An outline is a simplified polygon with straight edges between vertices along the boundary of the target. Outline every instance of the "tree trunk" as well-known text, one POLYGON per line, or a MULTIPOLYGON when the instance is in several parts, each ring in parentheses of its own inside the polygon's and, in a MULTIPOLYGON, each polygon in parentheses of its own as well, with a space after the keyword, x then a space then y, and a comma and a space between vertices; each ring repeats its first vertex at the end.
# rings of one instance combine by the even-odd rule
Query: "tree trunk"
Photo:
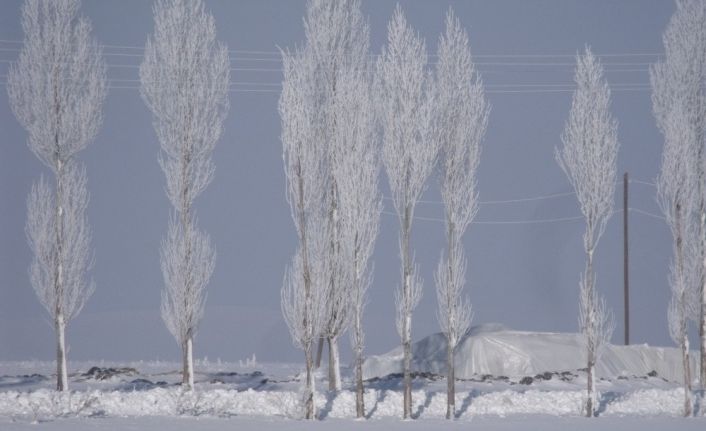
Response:
MULTIPOLYGON (((452 310, 456 305, 452 302, 456 299, 448 295, 446 307, 447 309, 447 331, 450 332, 446 334, 447 340, 447 408, 446 419, 452 419, 455 414, 455 379, 454 356, 455 340, 452 340, 453 336, 451 334, 456 332, 457 323, 451 320, 452 310)), ((453 278, 454 263, 455 227, 449 215, 447 217, 447 223, 448 229, 447 233, 448 249, 448 262, 447 269, 449 283, 453 278)), ((450 285, 446 287, 450 290, 450 285)))
POLYGON ((311 349, 310 345, 305 351, 306 373, 305 391, 304 396, 305 419, 311 420, 315 419, 315 415, 314 394, 315 386, 313 361, 311 349))
POLYGON ((404 392, 403 401, 404 405, 403 418, 407 419, 411 418, 411 405, 412 401, 411 392, 411 375, 410 371, 411 365, 411 342, 408 337, 405 337, 404 346, 404 392))
POLYGON ((453 419, 455 416, 455 376, 454 353, 454 344, 448 339, 447 346, 447 408, 446 419, 453 419))
POLYGON ((192 337, 193 336, 189 335, 186 340, 184 344, 183 351, 183 364, 182 383, 182 387, 187 390, 192 390, 194 387, 194 378, 193 355, 193 342, 192 337))
POLYGON ((315 362, 315 367, 317 370, 320 366, 323 353, 324 341, 324 337, 322 337, 318 339, 318 344, 316 357, 315 362))
POLYGON ((337 338, 331 337, 327 338, 329 350, 329 391, 339 391, 341 388, 340 363, 339 348, 338 350, 337 338))
POLYGON ((403 418, 407 419, 411 418, 411 407, 412 403, 411 388, 411 377, 410 373, 411 363, 411 310, 407 309, 411 301, 411 287, 412 267, 409 247, 411 220, 411 208, 406 205, 402 230, 402 244, 403 274, 403 300, 405 303, 405 310, 403 334, 404 363, 403 378, 404 391, 403 394, 403 418))
MULTIPOLYGON (((595 413, 595 407, 594 403, 595 397, 595 369, 593 361, 590 358, 588 362, 587 373, 587 389, 586 412, 586 417, 594 417, 595 413)), ((589 355, 593 355, 590 352, 589 355)))
MULTIPOLYGON (((63 203, 64 187, 64 173, 63 169, 64 165, 61 159, 57 155, 56 167, 56 211, 55 236, 57 255, 54 284, 56 330, 57 334, 57 391, 68 391, 68 383, 66 359, 65 334, 65 329, 66 323, 64 313, 64 285, 63 270, 64 248, 64 225, 63 221, 64 215, 63 203)), ((55 139, 58 154, 59 143, 58 136, 55 139)))
POLYGON ((587 346, 587 389, 586 412, 586 417, 593 417, 595 413, 595 365, 597 353, 595 349, 597 348, 596 343, 598 335, 595 333, 596 329, 596 311, 595 309, 596 305, 593 300, 594 296, 593 271, 593 244, 591 244, 587 254, 587 262, 585 278, 586 288, 590 291, 587 293, 588 303, 588 307, 587 314, 589 317, 588 327, 585 335, 587 346))
POLYGON ((700 356, 699 379, 701 390, 706 389, 706 210, 702 199, 700 218, 700 239, 702 244, 701 251, 702 264, 701 295, 699 331, 700 341, 700 356))
POLYGON ((56 357, 57 375, 57 391, 68 391, 68 378, 66 358, 65 331, 65 324, 63 316, 59 314, 56 321, 57 345, 56 357))
MULTIPOLYGON (((681 329, 681 340, 680 345, 682 352, 683 379, 685 400, 684 409, 684 417, 691 416, 692 411, 691 400, 691 382, 689 360, 689 343, 686 326, 685 305, 684 293, 682 291, 679 305, 681 316, 680 316, 682 328, 681 329)), ((683 236, 682 231, 681 208, 681 203, 676 203, 675 208, 676 251, 677 269, 682 283, 685 278, 684 271, 683 236)))
POLYGON ((362 418, 365 416, 364 397, 364 391, 362 371, 362 365, 363 359, 361 351, 357 351, 355 361, 355 368, 356 390, 356 418, 362 418))
POLYGON ((683 336, 683 339, 681 344, 683 369, 684 383, 684 394, 685 398, 684 405, 684 416, 688 417, 692 415, 691 385, 691 378, 689 358, 689 344, 688 337, 685 332, 683 336))

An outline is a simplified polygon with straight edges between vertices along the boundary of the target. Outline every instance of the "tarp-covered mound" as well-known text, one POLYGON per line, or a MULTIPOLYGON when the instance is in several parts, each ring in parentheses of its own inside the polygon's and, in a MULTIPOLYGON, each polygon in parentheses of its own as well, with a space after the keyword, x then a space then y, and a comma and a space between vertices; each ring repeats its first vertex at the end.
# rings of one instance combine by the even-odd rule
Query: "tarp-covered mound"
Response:
MULTIPOLYGON (((461 379, 486 374, 513 377, 534 375, 545 372, 574 371, 586 367, 585 354, 581 335, 577 333, 554 333, 515 331, 496 324, 472 327, 460 342, 455 353, 456 377, 461 379)), ((651 347, 647 345, 618 346, 610 344, 606 346, 598 366, 598 375, 602 377, 633 376, 644 376, 653 371, 667 380, 679 381, 682 371, 680 351, 675 348, 651 347)), ((442 333, 436 333, 421 340, 412 345, 412 371, 446 374, 446 340, 442 333)), ((363 369, 364 378, 380 377, 402 372, 403 350, 399 347, 385 354, 366 358, 363 369)), ((692 359, 695 367, 695 355, 692 359)))

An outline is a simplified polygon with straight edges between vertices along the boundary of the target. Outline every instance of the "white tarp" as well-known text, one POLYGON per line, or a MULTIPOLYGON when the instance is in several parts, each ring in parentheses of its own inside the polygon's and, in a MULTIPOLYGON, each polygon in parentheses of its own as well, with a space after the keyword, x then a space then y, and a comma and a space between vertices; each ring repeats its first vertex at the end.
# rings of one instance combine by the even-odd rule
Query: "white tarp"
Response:
MULTIPOLYGON (((494 324, 475 327, 459 342, 455 356, 457 378, 470 378, 474 375, 486 374, 511 377, 530 376, 543 372, 574 371, 586 367, 582 336, 577 333, 556 333, 513 331, 494 324)), ((602 377, 633 376, 644 376, 655 370, 658 375, 671 381, 679 381, 682 371, 680 351, 676 348, 652 347, 645 344, 627 346, 607 345, 598 365, 598 375, 602 377)), ((440 332, 429 336, 413 344, 412 370, 444 374, 446 367, 446 339, 440 332)), ((402 372, 402 349, 399 347, 383 355, 368 357, 364 364, 363 371, 365 378, 378 377, 402 372)), ((692 352, 692 367, 696 366, 696 352, 692 352)))

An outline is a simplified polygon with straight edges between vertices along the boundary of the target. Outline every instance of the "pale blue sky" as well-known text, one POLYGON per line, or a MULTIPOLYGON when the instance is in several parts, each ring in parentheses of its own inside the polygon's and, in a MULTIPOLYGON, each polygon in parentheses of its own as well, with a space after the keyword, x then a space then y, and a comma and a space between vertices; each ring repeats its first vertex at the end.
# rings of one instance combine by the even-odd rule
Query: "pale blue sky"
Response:
MULTIPOLYGON (((619 123, 619 171, 650 182, 657 176, 662 140, 651 113, 647 66, 662 52, 661 35, 675 5, 668 0, 511 0, 435 1, 409 0, 400 2, 412 25, 426 38, 428 52, 433 55, 447 8, 452 5, 467 30, 486 85, 492 108, 479 171, 479 190, 482 201, 515 199, 570 191, 568 182, 552 156, 569 111, 571 95, 556 84, 572 84, 573 55, 588 43, 597 54, 624 54, 604 57, 609 82, 614 85, 613 112, 619 123), (550 84, 540 91, 536 84, 550 84)), ((137 72, 140 56, 106 56, 113 85, 104 108, 105 121, 97 138, 80 156, 88 170, 91 201, 88 214, 94 230, 96 292, 78 318, 68 327, 69 359, 179 359, 179 350, 159 317, 160 290, 159 245, 170 217, 163 176, 157 162, 158 148, 149 113, 135 88, 137 72)), ((197 202, 201 227, 212 235, 219 254, 209 291, 206 312, 195 346, 195 356, 236 360, 256 353, 259 360, 299 361, 301 354, 292 346, 280 312, 279 293, 285 265, 296 247, 294 231, 285 198, 276 92, 233 92, 224 134, 215 150, 216 178, 197 202)), ((541 224, 475 224, 464 237, 469 259, 469 282, 476 323, 499 322, 519 330, 576 331, 578 280, 583 263, 580 220, 541 224)), ((53 334, 28 282, 27 270, 31 257, 24 238, 25 200, 31 185, 45 170, 25 145, 26 134, 11 114, 4 88, 0 96, 0 359, 53 359, 53 334)), ((218 36, 231 50, 265 51, 257 54, 235 52, 231 80, 276 85, 251 87, 277 90, 281 79, 276 47, 292 47, 303 40, 304 0, 205 0, 216 19, 218 36)), ((662 221, 633 212, 631 218, 632 341, 670 345, 667 327, 669 232, 662 221)), ((399 343, 394 324, 393 288, 399 279, 396 218, 383 215, 375 256, 375 278, 366 315, 367 353, 382 353, 399 343)), ((151 2, 142 0, 83 0, 82 12, 93 22, 95 35, 101 44, 141 47, 152 28, 151 2)), ((414 249, 425 281, 423 301, 414 316, 413 335, 415 339, 437 330, 433 271, 444 243, 442 224, 418 219, 413 228, 414 249)), ((622 227, 620 214, 611 221, 597 251, 598 287, 616 313, 615 341, 622 340, 622 227)), ((516 221, 579 216, 574 196, 544 200, 481 206, 477 221, 516 221)), ((364 13, 370 17, 373 53, 380 53, 395 0, 363 0, 364 13)), ((21 41, 20 0, 5 0, 0 5, 0 40, 21 41)), ((657 214, 653 187, 634 183, 631 206, 657 214)), ((10 60, 17 58, 16 43, 0 42, 0 82, 4 82, 10 60)), ((416 213, 422 217, 440 217, 439 205, 423 203, 416 213)), ((424 199, 438 201, 438 188, 433 177, 424 199)), ((106 48, 106 53, 140 53, 139 49, 106 48)), ((347 337, 341 341, 346 362, 349 353, 347 337)))

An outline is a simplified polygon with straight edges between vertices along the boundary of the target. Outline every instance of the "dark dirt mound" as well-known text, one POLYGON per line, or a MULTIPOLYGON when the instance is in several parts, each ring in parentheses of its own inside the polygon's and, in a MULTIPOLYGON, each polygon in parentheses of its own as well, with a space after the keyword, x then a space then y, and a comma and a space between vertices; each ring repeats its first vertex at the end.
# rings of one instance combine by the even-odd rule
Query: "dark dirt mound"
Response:
POLYGON ((117 376, 133 376, 138 374, 138 372, 135 368, 127 367, 122 367, 118 368, 108 367, 107 368, 95 366, 90 368, 87 372, 82 374, 82 377, 95 379, 96 380, 105 380, 110 379, 117 376))

